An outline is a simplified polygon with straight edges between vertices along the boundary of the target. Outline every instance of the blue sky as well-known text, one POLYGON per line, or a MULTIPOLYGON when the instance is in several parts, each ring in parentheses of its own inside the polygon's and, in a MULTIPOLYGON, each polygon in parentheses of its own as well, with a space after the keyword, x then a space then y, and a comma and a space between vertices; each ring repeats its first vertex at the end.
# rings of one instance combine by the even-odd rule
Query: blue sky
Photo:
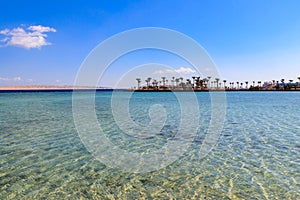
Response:
MULTIPOLYGON (((7 1, 1 2, 0 13, 0 85, 72 85, 81 64, 93 48, 106 39, 120 32, 130 29, 142 27, 161 27, 176 30, 192 38, 205 48, 217 66, 222 78, 231 81, 266 81, 274 79, 278 80, 282 78, 296 80, 300 73, 300 1, 294 0, 285 1, 281 0, 226 0, 197 1, 161 0, 111 1, 107 0, 91 1, 57 1, 7 1), (22 36, 17 38, 13 36, 22 36)), ((116 79, 137 65, 152 62, 164 63, 177 70, 183 67, 190 67, 183 61, 164 53, 154 52, 147 52, 142 55, 138 53, 119 60, 107 73, 101 82, 102 86, 114 86, 116 79)))

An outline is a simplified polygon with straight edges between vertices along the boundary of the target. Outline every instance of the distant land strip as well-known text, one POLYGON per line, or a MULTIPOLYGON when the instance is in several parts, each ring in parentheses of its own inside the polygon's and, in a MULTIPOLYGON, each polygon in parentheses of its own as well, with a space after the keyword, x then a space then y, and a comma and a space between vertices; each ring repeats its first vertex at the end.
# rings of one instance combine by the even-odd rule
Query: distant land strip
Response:
POLYGON ((28 86, 0 86, 0 92, 43 92, 43 91, 47 92, 58 91, 64 92, 64 91, 83 90, 99 90, 110 91, 114 90, 112 88, 98 87, 80 86, 58 86, 40 85, 32 85, 28 86))
POLYGON ((240 89, 218 88, 208 88, 204 90, 189 90, 177 88, 172 89, 168 88, 169 89, 165 88, 161 90, 157 90, 149 89, 151 90, 143 89, 138 89, 134 88, 128 89, 116 89, 105 87, 101 87, 79 86, 61 86, 41 85, 28 85, 24 86, 0 86, 0 93, 21 92, 71 92, 75 90, 76 91, 116 91, 137 92, 220 92, 224 91, 229 92, 236 92, 234 91, 242 92, 246 92, 259 91, 264 92, 285 91, 296 91, 300 92, 300 88, 299 88, 292 90, 266 90, 262 88, 258 89, 259 90, 240 89))

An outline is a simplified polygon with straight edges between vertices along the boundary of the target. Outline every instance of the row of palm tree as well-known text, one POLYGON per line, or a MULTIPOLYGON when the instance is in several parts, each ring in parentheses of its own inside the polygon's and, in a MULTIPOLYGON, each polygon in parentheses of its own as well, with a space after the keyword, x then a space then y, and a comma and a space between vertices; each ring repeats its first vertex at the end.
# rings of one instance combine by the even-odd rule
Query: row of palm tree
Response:
MULTIPOLYGON (((145 80, 146 84, 146 86, 141 87, 141 78, 136 78, 137 82, 137 89, 207 89, 209 86, 211 77, 209 77, 202 79, 199 77, 193 76, 192 79, 185 79, 182 77, 178 77, 180 78, 173 77, 169 80, 165 77, 161 77, 161 80, 151 79, 153 78, 149 77, 145 80)), ((216 79, 217 83, 217 88, 218 86, 218 81, 221 79, 216 79)))
MULTIPOLYGON (((249 87, 249 81, 242 82, 236 81, 238 82, 230 82, 229 85, 231 86, 227 87, 225 85, 225 88, 230 89, 248 89, 249 87), (245 82, 245 86, 244 88, 244 84, 245 82)), ((259 87, 260 88, 262 83, 261 81, 257 81, 257 84, 256 86, 255 86, 256 82, 256 81, 252 81, 252 85, 250 85, 250 89, 252 87, 259 87)))
MULTIPOLYGON (((136 78, 137 84, 137 88, 135 89, 142 90, 164 90, 179 89, 202 90, 216 89, 237 90, 244 89, 255 90, 259 90, 263 88, 262 81, 252 81, 252 83, 249 87, 250 82, 248 81, 241 82, 239 81, 233 82, 229 82, 229 86, 226 84, 228 80, 223 80, 222 82, 220 78, 214 78, 213 80, 211 76, 202 79, 198 76, 193 76, 192 79, 185 79, 182 77, 177 78, 173 77, 169 80, 165 77, 161 77, 161 80, 157 80, 149 77, 145 80, 146 85, 141 87, 141 78, 136 78)), ((300 77, 296 77, 299 81, 298 83, 293 83, 293 80, 289 80, 289 83, 285 83, 285 79, 281 79, 280 81, 272 80, 268 86, 268 87, 278 89, 285 88, 283 89, 291 88, 292 86, 296 88, 300 87, 300 77)))
POLYGON ((186 81, 185 82, 183 77, 178 78, 172 77, 172 79, 170 81, 171 85, 169 84, 169 80, 166 79, 166 77, 161 77, 161 80, 151 79, 153 78, 149 77, 145 80, 147 86, 141 87, 141 78, 138 78, 136 79, 138 84, 137 85, 137 89, 169 89, 180 88, 184 88, 192 85, 190 79, 186 79, 186 81))

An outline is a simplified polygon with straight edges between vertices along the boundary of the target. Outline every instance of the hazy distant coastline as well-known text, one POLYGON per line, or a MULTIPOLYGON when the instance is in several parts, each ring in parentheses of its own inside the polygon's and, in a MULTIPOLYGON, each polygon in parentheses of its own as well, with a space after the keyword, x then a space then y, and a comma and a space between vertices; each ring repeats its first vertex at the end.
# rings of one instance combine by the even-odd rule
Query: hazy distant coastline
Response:
POLYGON ((60 86, 42 85, 28 85, 26 86, 0 86, 0 91, 63 91, 82 90, 112 90, 111 88, 97 87, 79 86, 60 86))

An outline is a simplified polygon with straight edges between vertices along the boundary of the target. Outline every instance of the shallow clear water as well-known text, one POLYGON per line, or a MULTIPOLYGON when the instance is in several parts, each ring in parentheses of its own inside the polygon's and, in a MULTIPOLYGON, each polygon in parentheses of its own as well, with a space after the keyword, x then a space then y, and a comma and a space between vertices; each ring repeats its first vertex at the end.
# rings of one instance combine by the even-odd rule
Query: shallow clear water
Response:
MULTIPOLYGON (((72 92, 37 92, 33 93, 0 93, 0 199, 77 199, 81 198, 94 199, 215 199, 300 199, 300 92, 232 92, 226 93, 226 116, 223 129, 217 144, 205 158, 199 158, 198 153, 210 122, 211 109, 209 93, 196 93, 199 103, 200 116, 197 134, 189 148, 181 157, 171 164, 161 169, 146 173, 130 173, 108 167, 96 159, 88 151, 81 141, 74 124, 72 112, 72 92)), ((162 130, 155 137, 143 138, 134 138, 123 133, 117 126, 114 120, 110 106, 111 92, 97 92, 95 108, 98 120, 104 132, 113 144, 123 149, 135 152, 146 152, 161 148, 167 141, 172 139, 178 130, 180 117, 179 103, 172 93, 136 93, 132 96, 129 107, 131 119, 140 125, 149 123, 149 117, 148 112, 151 105, 160 104, 166 109, 167 119, 162 130)), ((85 95, 83 92, 82 99, 84 104, 85 95)))

